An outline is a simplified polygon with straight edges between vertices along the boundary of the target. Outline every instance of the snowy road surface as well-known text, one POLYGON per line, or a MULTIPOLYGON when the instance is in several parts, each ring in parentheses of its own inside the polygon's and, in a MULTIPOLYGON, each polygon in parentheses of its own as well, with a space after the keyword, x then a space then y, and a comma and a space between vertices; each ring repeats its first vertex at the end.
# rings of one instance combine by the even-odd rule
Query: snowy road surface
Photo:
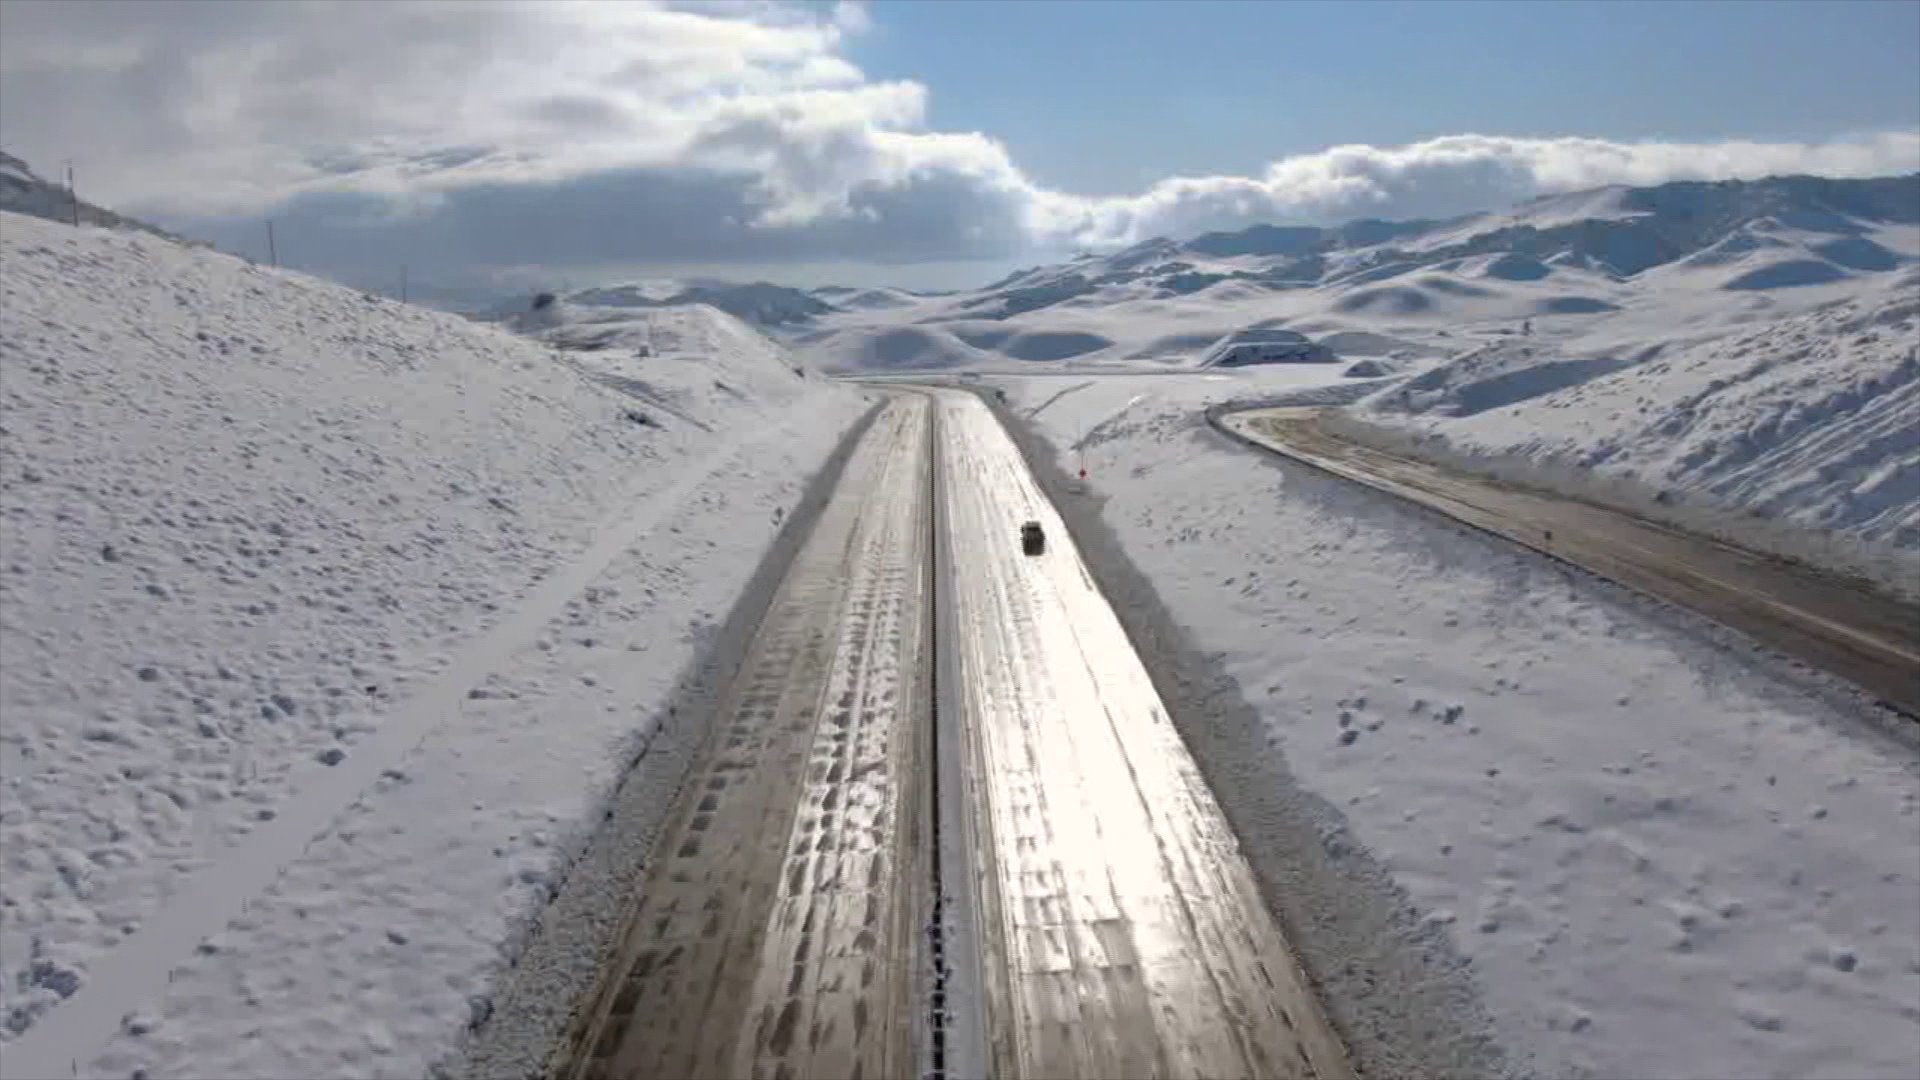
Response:
POLYGON ((1395 494, 1580 565, 1610 579, 1708 615, 1808 663, 1846 679, 1908 715, 1920 717, 1920 613, 1897 602, 1820 575, 1580 501, 1550 497, 1483 480, 1339 439, 1314 424, 1315 408, 1281 408, 1228 413, 1221 422, 1245 438, 1348 479, 1395 494))
POLYGON ((926 584, 927 402, 921 397, 895 399, 861 444, 773 604, 716 720, 708 753, 686 785, 610 971, 565 1048, 565 1075, 604 1077, 892 1076, 912 1074, 916 935, 925 872, 918 870, 920 739, 926 584))
POLYGON ((613 963, 555 1061, 560 1076, 906 1076, 932 1067, 1009 1076, 1344 1076, 1351 1070, 1259 892, 1233 835, 1112 611, 998 420, 971 394, 901 395, 865 439, 770 610, 666 835, 613 963), (931 829, 937 819, 956 858, 945 868, 940 936, 919 934, 934 911, 931 829), (1023 557, 1015 532, 1030 517, 1047 526, 1046 554, 1023 557), (935 774, 959 779, 958 813, 935 816, 935 774), (936 941, 951 972, 930 1004, 925 992, 936 941), (940 713, 931 710, 934 647, 941 651, 940 713))
POLYGON ((972 394, 943 394, 940 421, 941 478, 952 538, 952 596, 959 651, 958 720, 977 874, 990 1074, 1002 1076, 1341 1076, 1347 1063, 1265 905, 1237 843, 1108 602, 1095 585, 1063 524, 997 419, 972 394), (1025 558, 1013 540, 1019 522, 1039 519, 1050 540, 1043 555, 1025 558))

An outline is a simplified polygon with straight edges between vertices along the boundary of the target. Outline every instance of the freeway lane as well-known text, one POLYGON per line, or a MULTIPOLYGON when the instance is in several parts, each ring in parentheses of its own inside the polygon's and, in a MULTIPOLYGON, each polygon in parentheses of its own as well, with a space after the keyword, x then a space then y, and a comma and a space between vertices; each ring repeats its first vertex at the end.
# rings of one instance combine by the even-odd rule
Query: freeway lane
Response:
POLYGON ((1624 585, 1699 612, 1812 665, 1842 677, 1910 717, 1920 717, 1920 610, 1827 576, 1588 503, 1531 492, 1348 442, 1327 432, 1314 420, 1318 409, 1280 408, 1228 413, 1218 421, 1243 439, 1342 477, 1436 509, 1466 523, 1567 560, 1624 585))
POLYGON ((970 393, 916 391, 895 396, 856 449, 767 612, 661 836, 610 963, 550 1062, 549 1076, 586 1079, 956 1076, 1039 1077, 1348 1077, 1349 1064, 1268 910, 1235 838, 1119 623, 998 420, 970 393), (1029 517, 1044 522, 1050 541, 1043 556, 1022 556, 1016 532, 1029 517))
POLYGON ((897 1077, 917 1074, 921 1017, 919 926, 927 908, 923 804, 927 555, 927 401, 916 395, 893 399, 850 458, 838 488, 798 554, 714 720, 710 744, 654 848, 654 862, 609 969, 552 1061, 555 1075, 596 1078, 897 1077))
POLYGON ((1236 840, 1118 621, 1012 441, 982 402, 968 393, 940 392, 937 431, 940 478, 951 535, 951 578, 942 587, 956 629, 958 717, 941 717, 942 728, 959 731, 978 915, 989 1072, 1006 1077, 1346 1076, 1351 1070, 1264 902, 1236 840), (1039 519, 1049 538, 1045 555, 1024 557, 1015 539, 1022 520, 1039 519))

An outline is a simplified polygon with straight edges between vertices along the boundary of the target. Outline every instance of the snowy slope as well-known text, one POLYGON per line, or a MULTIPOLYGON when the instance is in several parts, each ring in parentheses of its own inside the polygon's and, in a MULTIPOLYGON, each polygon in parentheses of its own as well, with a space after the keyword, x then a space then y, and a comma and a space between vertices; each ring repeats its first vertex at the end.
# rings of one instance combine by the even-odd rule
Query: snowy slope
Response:
POLYGON ((1271 395, 1282 380, 1318 384, 1299 396, 1325 402, 1343 393, 1333 370, 1301 366, 1282 372, 1089 378, 991 377, 1054 446, 1064 469, 1088 468, 1088 497, 1199 654, 1218 662, 1252 718, 1210 697, 1187 737, 1217 778, 1222 804, 1260 829, 1246 840, 1257 863, 1270 845, 1300 949, 1352 1031, 1426 1022, 1411 999, 1441 972, 1469 971, 1490 1030, 1517 1076, 1914 1077, 1920 1063, 1920 761, 1911 734, 1868 721, 1854 700, 1787 677, 1708 626, 1361 489, 1267 461, 1210 432, 1196 414, 1206 403, 1271 395), (1374 903, 1407 916, 1365 925, 1367 902, 1318 892, 1327 880, 1285 868, 1315 861, 1383 888, 1374 903), (1430 969, 1385 982, 1370 978, 1370 965, 1398 952, 1429 957, 1430 969))
POLYGON ((153 238, 0 215, 0 716, 0 1072, 203 1075, 418 1075, 453 1048, 646 737, 710 625, 742 589, 799 489, 865 405, 860 394, 808 376, 763 338, 709 308, 659 313, 647 357, 619 349, 581 358, 499 330, 153 238))
POLYGON ((1363 332, 1405 339, 1410 351, 1448 351, 1459 335, 1536 323, 1537 332, 1571 339, 1606 332, 1617 320, 1692 336, 1711 324, 1801 312, 1850 295, 1920 258, 1920 175, 1863 180, 1780 177, 1762 181, 1605 188, 1538 199, 1504 213, 1479 214, 1447 222, 1354 222, 1334 228, 1260 226, 1181 241, 1157 238, 1108 255, 1083 255, 1057 265, 1030 268, 977 291, 923 299, 912 305, 819 313, 800 349, 824 367, 868 369, 968 366, 1009 370, 1037 361, 1067 360, 1077 367, 1194 366, 1209 345, 1229 334, 1278 325, 1316 338, 1363 332), (976 359, 955 351, 943 329, 997 323, 1001 332, 967 344, 984 354, 976 359), (1037 335, 1075 341, 1073 349, 1015 350, 1037 335))
MULTIPOLYGON (((65 222, 71 221, 76 209, 73 193, 65 186, 41 178, 25 161, 0 151, 0 210, 65 222)), ((142 231, 179 240, 163 230, 136 219, 126 217, 80 198, 77 207, 80 222, 86 225, 142 231)))
MULTIPOLYGON (((623 309, 650 309, 673 306, 709 305, 747 323, 769 330, 805 327, 818 317, 837 310, 834 305, 816 295, 801 290, 764 283, 739 284, 719 281, 657 279, 579 289, 558 298, 579 310, 598 312, 600 318, 625 317, 615 314, 623 309)), ((495 305, 483 316, 493 321, 511 321, 527 309, 527 300, 512 300, 495 305)))
POLYGON ((1920 547, 1920 297, 1920 277, 1908 272, 1864 294, 1815 312, 1764 323, 1700 343, 1579 355, 1515 341, 1467 354, 1371 398, 1362 408, 1367 417, 1441 435, 1464 451, 1555 461, 1638 480, 1652 488, 1700 492, 1726 504, 1906 548, 1920 547))
POLYGON ((580 372, 587 378, 632 399, 639 414, 674 418, 710 431, 714 419, 727 419, 739 403, 781 402, 791 397, 799 384, 818 376, 782 347, 737 319, 704 304, 684 304, 636 311, 632 308, 581 306, 561 299, 541 308, 525 311, 504 320, 504 324, 557 350, 556 361, 580 372))
POLYGON ((889 309, 910 306, 921 301, 921 297, 901 289, 886 287, 861 288, 842 286, 829 286, 813 289, 812 294, 834 307, 849 310, 889 309))

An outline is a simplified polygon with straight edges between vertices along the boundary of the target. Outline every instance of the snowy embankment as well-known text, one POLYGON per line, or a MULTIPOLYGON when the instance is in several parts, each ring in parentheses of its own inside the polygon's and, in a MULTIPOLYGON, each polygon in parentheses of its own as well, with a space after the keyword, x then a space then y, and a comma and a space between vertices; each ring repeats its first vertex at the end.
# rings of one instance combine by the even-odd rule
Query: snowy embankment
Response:
MULTIPOLYGON (((1288 804, 1320 824, 1295 862, 1373 863, 1413 911, 1394 931, 1412 955, 1441 950, 1466 960, 1491 1034, 1516 1074, 1558 1076, 1914 1077, 1920 1061, 1920 761, 1911 732, 1859 714, 1854 698, 1781 673, 1731 634, 1387 498, 1241 449, 1204 426, 1201 407, 1230 398, 1272 397, 1275 384, 1167 376, 1085 380, 1064 394, 1061 378, 995 379, 1070 470, 1089 469, 1089 497, 1195 650, 1221 664, 1257 719, 1209 721, 1213 774, 1228 808, 1288 804), (1236 764, 1276 755, 1282 790, 1243 791, 1233 778, 1260 774, 1236 764)), ((1303 954, 1356 1040, 1396 1015, 1405 988, 1371 982, 1306 882, 1281 898, 1303 954)), ((1239 715, 1209 698, 1210 717, 1239 715)), ((1244 836, 1255 855, 1273 836, 1244 836)))
POLYGON ((809 477, 866 407, 863 395, 807 375, 756 334, 704 307, 646 312, 629 327, 650 345, 577 355, 462 320, 157 239, 0 214, 0 717, 0 1071, 10 1075, 418 1075, 449 1053, 489 1008, 489 991, 664 712, 677 681, 754 570, 809 477))
POLYGON ((1473 350, 1371 397, 1343 419, 1348 434, 1442 461, 1601 498, 1734 540, 1870 573, 1884 583, 1920 590, 1920 361, 1920 277, 1911 273, 1823 309, 1672 347, 1614 348, 1583 353, 1520 339, 1473 350))

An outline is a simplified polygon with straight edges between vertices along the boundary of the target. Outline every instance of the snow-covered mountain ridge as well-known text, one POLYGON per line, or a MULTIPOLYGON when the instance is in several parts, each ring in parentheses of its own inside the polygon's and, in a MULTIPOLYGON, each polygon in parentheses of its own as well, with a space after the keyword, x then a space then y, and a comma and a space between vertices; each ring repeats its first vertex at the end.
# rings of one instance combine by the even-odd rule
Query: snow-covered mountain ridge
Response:
POLYGON ((1186 240, 1153 239, 1121 251, 1018 272, 980 290, 813 317, 795 343, 824 366, 865 369, 971 367, 1065 359, 1077 364, 1189 366, 1229 333, 1278 325, 1314 336, 1349 335, 1340 353, 1354 357, 1399 349, 1412 354, 1458 352, 1446 339, 1476 325, 1538 323, 1543 333, 1580 334, 1614 312, 1665 306, 1676 290, 1745 322, 1768 313, 1795 314, 1920 259, 1920 174, 1864 180, 1782 177, 1750 182, 1674 183, 1648 188, 1614 187, 1537 199, 1511 210, 1440 222, 1356 221, 1332 228, 1260 226, 1186 240), (1054 347, 1030 347, 1036 333, 1054 347))

